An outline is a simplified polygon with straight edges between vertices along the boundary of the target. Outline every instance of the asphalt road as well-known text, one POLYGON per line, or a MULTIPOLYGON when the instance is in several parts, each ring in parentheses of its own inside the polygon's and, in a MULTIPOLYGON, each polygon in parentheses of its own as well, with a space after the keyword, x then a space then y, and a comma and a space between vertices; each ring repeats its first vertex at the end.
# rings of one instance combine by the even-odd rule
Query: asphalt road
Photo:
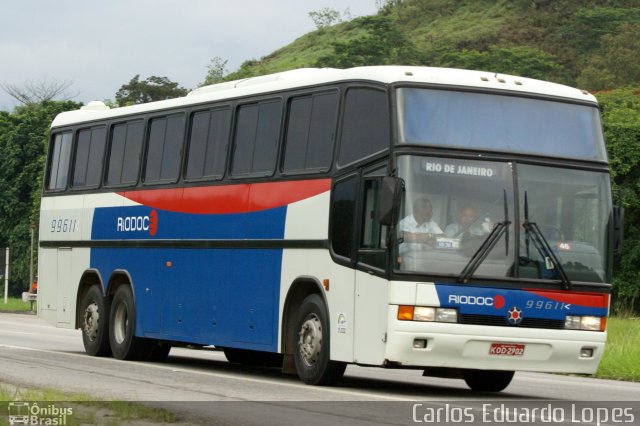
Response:
MULTIPOLYGON (((532 373, 517 373, 511 385, 499 394, 472 393, 463 381, 423 377, 420 370, 390 370, 349 366, 342 382, 337 387, 315 387, 304 385, 294 376, 284 375, 277 369, 250 368, 228 363, 222 352, 173 348, 165 363, 129 362, 85 356, 79 330, 56 329, 32 315, 0 313, 0 383, 58 388, 66 391, 90 394, 103 399, 142 401, 177 411, 190 422, 227 425, 244 424, 350 424, 405 424, 424 423, 435 410, 450 417, 442 417, 440 423, 456 420, 456 412, 461 420, 482 419, 486 412, 502 404, 541 406, 565 406, 567 401, 594 401, 586 404, 593 407, 631 404, 636 413, 633 424, 640 424, 640 384, 579 377, 532 373)), ((566 424, 574 424, 567 410, 566 424)))

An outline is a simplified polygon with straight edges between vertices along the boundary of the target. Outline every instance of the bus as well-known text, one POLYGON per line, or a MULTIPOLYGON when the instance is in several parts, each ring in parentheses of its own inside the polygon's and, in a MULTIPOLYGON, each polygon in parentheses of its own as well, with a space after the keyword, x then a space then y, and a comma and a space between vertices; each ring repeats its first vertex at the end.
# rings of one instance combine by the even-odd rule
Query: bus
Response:
POLYGON ((80 329, 88 355, 155 361, 164 360, 173 346, 220 348, 231 362, 275 366, 311 385, 329 385, 341 380, 347 364, 424 370, 424 375, 464 379, 472 390, 499 392, 509 385, 515 371, 594 374, 603 354, 611 288, 612 253, 618 237, 606 154, 597 100, 585 91, 557 84, 489 72, 409 66, 376 66, 347 69, 301 69, 201 87, 181 98, 116 108, 96 102, 57 116, 51 126, 39 225, 39 316, 57 326, 80 329))

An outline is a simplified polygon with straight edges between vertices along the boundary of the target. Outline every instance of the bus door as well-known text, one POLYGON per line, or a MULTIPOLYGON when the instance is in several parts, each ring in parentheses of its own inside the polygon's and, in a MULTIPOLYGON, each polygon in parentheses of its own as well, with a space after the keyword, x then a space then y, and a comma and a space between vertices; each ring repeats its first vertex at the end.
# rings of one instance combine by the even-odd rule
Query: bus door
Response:
POLYGON ((354 357, 355 361, 362 364, 380 365, 384 362, 387 322, 388 300, 388 281, 385 277, 388 253, 386 245, 387 237, 387 227, 380 225, 377 209, 382 179, 386 174, 386 167, 378 167, 363 173, 360 195, 361 201, 360 229, 356 254, 357 267, 355 293, 355 326, 354 357))

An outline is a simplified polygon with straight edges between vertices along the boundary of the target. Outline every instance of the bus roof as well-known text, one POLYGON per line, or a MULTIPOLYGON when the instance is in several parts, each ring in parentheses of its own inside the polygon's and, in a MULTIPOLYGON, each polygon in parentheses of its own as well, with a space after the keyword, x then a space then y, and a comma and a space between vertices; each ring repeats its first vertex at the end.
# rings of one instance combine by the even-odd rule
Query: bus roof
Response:
POLYGON ((597 103, 594 96, 585 91, 559 84, 527 78, 489 72, 444 68, 405 66, 369 66, 346 69, 324 68, 304 68, 232 81, 201 87, 190 92, 187 96, 167 100, 111 109, 99 101, 93 101, 78 110, 60 113, 53 122, 51 127, 55 127, 140 113, 144 113, 260 94, 337 82, 354 81, 366 81, 384 83, 428 84, 465 87, 526 94, 536 94, 586 102, 597 103))

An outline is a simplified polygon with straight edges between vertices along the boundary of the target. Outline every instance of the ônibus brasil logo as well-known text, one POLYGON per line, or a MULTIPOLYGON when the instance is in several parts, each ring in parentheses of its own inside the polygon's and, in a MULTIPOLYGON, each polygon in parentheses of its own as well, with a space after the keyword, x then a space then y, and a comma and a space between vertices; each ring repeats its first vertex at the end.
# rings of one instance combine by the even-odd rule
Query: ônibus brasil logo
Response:
POLYGON ((117 232, 136 232, 145 231, 149 232, 149 235, 153 237, 157 233, 158 225, 158 215, 156 210, 152 210, 149 215, 141 216, 133 216, 117 217, 117 227, 116 225, 117 232))
POLYGON ((62 426, 66 425, 69 419, 68 417, 73 416, 74 412, 72 407, 62 407, 57 403, 49 403, 45 405, 40 405, 36 402, 9 402, 7 410, 9 415, 9 425, 43 425, 62 426))

